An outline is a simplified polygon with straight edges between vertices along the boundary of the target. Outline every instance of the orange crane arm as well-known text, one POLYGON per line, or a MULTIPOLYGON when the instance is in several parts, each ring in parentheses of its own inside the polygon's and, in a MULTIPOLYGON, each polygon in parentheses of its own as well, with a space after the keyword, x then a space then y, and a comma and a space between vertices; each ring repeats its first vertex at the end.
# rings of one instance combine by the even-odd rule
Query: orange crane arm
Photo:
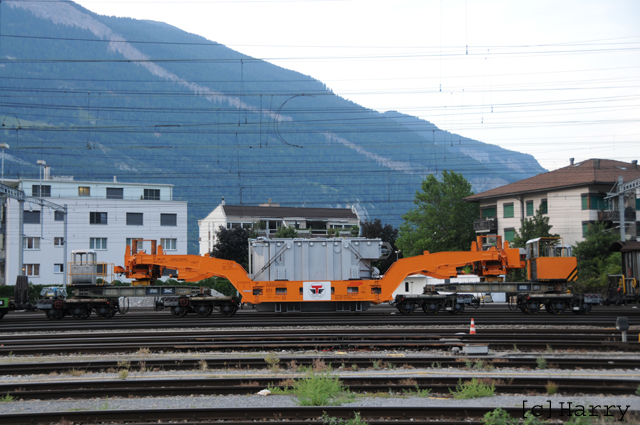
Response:
MULTIPOLYGON (((468 266, 479 276, 497 276, 516 268, 523 268, 524 264, 520 258, 518 249, 509 248, 506 242, 504 249, 491 248, 485 251, 477 251, 475 242, 469 252, 451 252, 427 253, 413 257, 401 259, 394 263, 381 280, 359 280, 331 281, 332 301, 368 301, 376 304, 392 300, 393 293, 406 277, 412 274, 422 274, 442 279, 454 277, 462 273, 462 269, 468 266)), ((166 269, 176 270, 178 280, 194 282, 214 276, 228 279, 241 294, 244 301, 254 304, 262 302, 295 302, 304 301, 302 290, 305 281, 252 281, 242 266, 233 261, 194 255, 167 255, 163 253, 162 247, 158 245, 157 254, 147 254, 143 252, 132 253, 129 245, 126 250, 124 267, 116 267, 116 272, 124 274, 128 278, 140 281, 150 281, 160 278, 166 269)))

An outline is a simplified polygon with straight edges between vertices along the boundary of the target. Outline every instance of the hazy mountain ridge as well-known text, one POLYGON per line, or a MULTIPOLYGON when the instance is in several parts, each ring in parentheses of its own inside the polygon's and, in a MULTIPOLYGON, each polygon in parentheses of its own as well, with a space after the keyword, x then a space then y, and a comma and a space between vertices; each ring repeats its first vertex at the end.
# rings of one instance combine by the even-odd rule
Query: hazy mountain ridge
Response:
POLYGON ((379 114, 334 95, 324 84, 312 78, 253 58, 163 23, 97 15, 72 3, 8 3, 3 4, 3 34, 38 36, 44 39, 4 38, 0 50, 0 58, 5 60, 0 72, 4 95, 0 93, 0 112, 10 120, 0 138, 13 146, 5 166, 5 176, 37 176, 36 159, 46 159, 54 174, 74 175, 77 179, 106 180, 117 174, 119 181, 173 183, 175 196, 189 201, 191 252, 195 252, 197 222, 217 205, 223 195, 229 204, 256 204, 270 198, 282 205, 324 207, 355 205, 363 216, 398 225, 402 214, 408 210, 424 175, 448 169, 463 173, 478 192, 544 172, 533 157, 454 135, 458 145, 448 143, 452 138, 427 121, 394 112, 379 114), (12 133, 14 115, 26 125, 12 133))

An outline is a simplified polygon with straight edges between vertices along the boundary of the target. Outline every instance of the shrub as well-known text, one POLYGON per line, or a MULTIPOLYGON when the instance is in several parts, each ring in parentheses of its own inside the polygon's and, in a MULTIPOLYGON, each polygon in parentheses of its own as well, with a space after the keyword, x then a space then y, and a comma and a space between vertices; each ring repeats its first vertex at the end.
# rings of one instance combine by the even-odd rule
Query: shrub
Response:
POLYGON ((302 406, 321 406, 326 405, 341 404, 340 398, 350 394, 338 376, 330 376, 328 372, 316 375, 310 374, 295 383, 294 390, 298 397, 298 404, 302 406))
POLYGON ((273 394, 290 394, 297 395, 298 399, 298 404, 302 406, 312 406, 339 405, 354 398, 337 376, 331 376, 329 372, 318 374, 309 371, 306 377, 299 379, 292 383, 288 381, 284 390, 270 385, 268 388, 273 394))
POLYGON ((489 385, 480 381, 476 378, 472 378, 473 380, 462 383, 460 379, 455 391, 449 390, 455 399, 467 399, 483 397, 493 396, 495 392, 495 385, 493 382, 489 385))

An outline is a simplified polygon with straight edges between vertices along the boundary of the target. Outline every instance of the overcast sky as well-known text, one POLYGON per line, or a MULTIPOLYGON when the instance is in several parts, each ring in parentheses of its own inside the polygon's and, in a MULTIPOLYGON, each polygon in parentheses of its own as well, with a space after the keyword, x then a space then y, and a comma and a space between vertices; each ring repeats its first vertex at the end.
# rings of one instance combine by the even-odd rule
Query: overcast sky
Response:
POLYGON ((570 156, 580 161, 590 158, 606 158, 627 161, 640 158, 640 0, 408 0, 404 1, 350 0, 165 0, 84 0, 77 3, 99 14, 162 21, 244 53, 311 76, 326 83, 336 94, 378 111, 396 110, 428 120, 442 129, 506 148, 532 154, 545 168, 551 170, 568 165, 570 156))

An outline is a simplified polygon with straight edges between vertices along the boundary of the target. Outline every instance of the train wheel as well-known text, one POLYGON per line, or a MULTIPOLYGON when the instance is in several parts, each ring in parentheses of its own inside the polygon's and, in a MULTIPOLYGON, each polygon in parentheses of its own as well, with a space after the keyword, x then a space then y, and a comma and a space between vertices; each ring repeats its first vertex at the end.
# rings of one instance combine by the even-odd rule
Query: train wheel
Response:
POLYGON ((402 303, 398 305, 398 309, 402 315, 410 315, 414 312, 415 304, 411 303, 406 303, 402 303))
POLYGON ((195 310, 198 317, 206 317, 210 316, 213 310, 213 306, 209 304, 202 304, 195 307, 195 310))
POLYGON ((172 314, 177 317, 184 317, 187 315, 188 311, 188 310, 186 307, 178 306, 172 308, 172 314))
POLYGON ((75 307, 71 309, 70 310, 73 318, 78 319, 83 319, 87 317, 87 311, 86 307, 82 306, 83 307, 75 307))
POLYGON ((220 310, 223 315, 229 317, 233 316, 237 311, 238 307, 234 304, 229 303, 227 304, 222 305, 220 310))
POLYGON ((96 307, 96 313, 100 319, 108 319, 112 317, 112 311, 110 307, 106 305, 101 305, 103 306, 96 307))
POLYGON ((51 308, 51 309, 46 310, 46 315, 49 320, 53 320, 57 319, 57 316, 56 309, 51 308))
POLYGON ((456 303, 453 306, 452 310, 449 312, 452 314, 458 315, 463 313, 465 309, 465 305, 464 304, 456 303))
POLYGON ((564 305, 560 303, 550 303, 545 306, 547 310, 548 313, 553 314, 561 314, 564 310, 564 305))
POLYGON ((425 303, 423 304, 422 305, 422 309, 424 313, 429 314, 437 314, 439 309, 439 307, 437 303, 425 303))

